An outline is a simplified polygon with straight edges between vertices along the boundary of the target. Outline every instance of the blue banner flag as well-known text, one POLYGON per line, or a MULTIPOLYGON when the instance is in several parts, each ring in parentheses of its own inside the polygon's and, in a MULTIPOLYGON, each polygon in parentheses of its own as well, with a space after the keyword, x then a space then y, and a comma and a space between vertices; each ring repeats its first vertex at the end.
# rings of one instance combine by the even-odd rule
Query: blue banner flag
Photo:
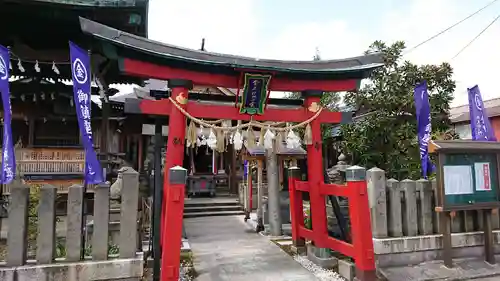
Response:
POLYGON ((474 87, 467 89, 468 93, 471 127, 472 139, 479 141, 497 141, 489 119, 486 112, 480 91, 478 85, 474 86, 474 87))
POLYGON ((70 52, 74 100, 78 122, 81 134, 83 147, 85 152, 85 170, 84 179, 86 184, 96 184, 104 182, 103 173, 101 166, 93 147, 91 123, 91 92, 90 59, 88 52, 78 47, 75 43, 69 42, 70 52))
POLYGON ((414 97, 416 110, 419 147, 421 162, 422 174, 424 178, 427 178, 427 175, 434 170, 434 166, 430 160, 428 153, 428 144, 430 140, 431 136, 431 116, 429 100, 429 96, 426 81, 416 85, 414 89, 414 97))
POLYGON ((10 59, 9 50, 3 46, 0 45, 0 89, 4 115, 3 118, 3 127, 2 162, 2 168, 0 180, 2 184, 9 184, 14 179, 16 172, 16 165, 11 126, 12 113, 10 100, 9 81, 9 69, 10 59))

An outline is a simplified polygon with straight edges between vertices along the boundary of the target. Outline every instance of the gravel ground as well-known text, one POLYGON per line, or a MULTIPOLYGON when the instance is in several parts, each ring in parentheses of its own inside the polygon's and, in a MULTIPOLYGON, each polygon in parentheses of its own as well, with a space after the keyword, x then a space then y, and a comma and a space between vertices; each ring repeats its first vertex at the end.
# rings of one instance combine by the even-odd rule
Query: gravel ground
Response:
POLYGON ((179 281, 191 281, 194 279, 189 275, 189 271, 192 269, 181 266, 180 271, 179 281))
MULTIPOLYGON (((193 279, 189 274, 190 269, 182 266, 181 264, 180 270, 179 281, 193 281, 193 279)), ((147 269, 147 271, 145 271, 144 275, 148 281, 153 280, 152 275, 152 269, 147 269)))
POLYGON ((299 263, 305 268, 311 272, 321 281, 344 281, 346 280, 337 273, 332 270, 325 269, 315 264, 309 260, 304 256, 297 255, 293 257, 295 261, 299 263))

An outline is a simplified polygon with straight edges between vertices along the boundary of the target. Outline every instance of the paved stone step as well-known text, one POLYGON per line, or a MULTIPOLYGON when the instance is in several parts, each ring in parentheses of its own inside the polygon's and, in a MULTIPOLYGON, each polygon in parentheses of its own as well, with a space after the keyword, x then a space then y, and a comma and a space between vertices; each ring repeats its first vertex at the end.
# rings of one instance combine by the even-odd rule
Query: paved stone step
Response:
POLYGON ((184 210, 184 214, 189 213, 204 212, 225 211, 240 211, 242 210, 241 206, 237 205, 218 205, 214 206, 193 206, 185 207, 184 210))
POLYGON ((219 197, 215 198, 189 198, 185 200, 185 207, 195 207, 214 206, 240 206, 239 202, 235 199, 230 197, 224 197, 220 198, 219 197))
POLYGON ((242 211, 220 211, 216 212, 202 212, 186 213, 184 214, 184 218, 189 218, 204 217, 223 216, 231 216, 244 215, 244 212, 242 211))
POLYGON ((228 192, 217 192, 216 195, 216 197, 221 197, 225 198, 231 197, 235 196, 233 195, 228 192))

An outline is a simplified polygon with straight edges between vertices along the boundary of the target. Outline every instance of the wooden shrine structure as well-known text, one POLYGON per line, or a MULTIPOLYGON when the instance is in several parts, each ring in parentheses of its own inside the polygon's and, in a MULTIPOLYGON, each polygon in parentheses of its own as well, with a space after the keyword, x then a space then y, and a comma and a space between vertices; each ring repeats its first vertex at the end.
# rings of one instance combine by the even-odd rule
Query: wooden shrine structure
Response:
MULTIPOLYGON (((383 65, 381 54, 372 54, 348 59, 324 61, 283 61, 248 58, 193 50, 160 43, 86 19, 80 18, 82 31, 94 37, 96 44, 100 44, 122 73, 131 76, 167 80, 172 94, 156 100, 130 100, 125 103, 125 112, 169 117, 169 129, 165 165, 162 225, 161 281, 179 280, 180 250, 186 171, 182 167, 186 148, 193 144, 192 128, 186 131, 187 118, 196 124, 212 128, 216 131, 207 141, 212 149, 223 149, 224 138, 215 137, 225 130, 231 132, 231 138, 235 149, 241 148, 242 141, 240 128, 265 127, 261 121, 300 123, 296 126, 305 126, 310 139, 306 138, 308 168, 306 181, 300 181, 296 176, 297 167, 292 167, 291 190, 294 195, 292 210, 293 239, 296 246, 303 246, 304 239, 311 239, 317 247, 327 247, 355 259, 358 280, 375 280, 375 264, 364 168, 350 169, 348 177, 349 187, 324 183, 322 152, 321 123, 342 123, 351 120, 351 113, 331 112, 320 107, 319 102, 324 91, 351 91, 357 89, 361 79, 367 78, 372 70, 383 65), (330 237, 327 232, 325 196, 330 194, 349 197, 353 238, 351 244, 330 237), (239 89, 232 103, 194 100, 188 94, 194 85, 209 85, 239 89), (270 90, 301 92, 303 99, 297 107, 271 106, 268 95, 270 90), (302 201, 299 192, 309 192, 311 204, 312 229, 305 229, 300 217, 304 210, 298 208, 302 201), (236 126, 224 127, 208 124, 205 120, 240 120, 236 126)), ((275 126, 271 130, 280 131, 275 126)), ((267 141, 273 141, 271 136, 267 141)))
MULTIPOLYGON (((30 182, 46 182, 58 187, 63 194, 68 186, 82 183, 84 161, 73 98, 68 42, 70 40, 91 50, 92 46, 86 35, 80 29, 79 16, 85 16, 140 36, 147 36, 147 0, 141 0, 131 3, 127 1, 92 1, 88 3, 81 1, 54 0, 48 1, 21 0, 0 1, 0 25, 4 27, 0 31, 0 44, 9 48, 11 59, 10 64, 11 70, 10 85, 13 116, 12 127, 14 141, 18 143, 16 151, 19 169, 23 177, 30 182)), ((108 86, 113 83, 129 83, 142 84, 143 79, 122 75, 118 69, 112 67, 104 56, 92 55, 92 72, 96 77, 93 87, 92 122, 96 150, 102 155, 113 154, 111 160, 120 155, 134 155, 126 161, 133 163, 136 169, 142 161, 140 155, 142 139, 140 132, 143 120, 134 120, 123 113, 123 104, 109 99, 117 90, 108 86)), ((3 190, 8 193, 8 185, 3 190)))

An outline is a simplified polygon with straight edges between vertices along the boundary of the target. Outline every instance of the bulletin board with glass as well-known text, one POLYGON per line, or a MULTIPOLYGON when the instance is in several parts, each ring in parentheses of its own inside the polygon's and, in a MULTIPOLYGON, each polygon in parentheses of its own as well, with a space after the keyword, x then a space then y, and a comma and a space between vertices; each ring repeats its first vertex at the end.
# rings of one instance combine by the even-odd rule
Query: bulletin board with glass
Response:
POLYGON ((484 206, 485 208, 498 207, 499 203, 498 192, 498 175, 497 154, 480 153, 482 154, 448 154, 444 156, 444 162, 442 165, 442 172, 444 195, 444 199, 443 206, 444 210, 459 209, 469 209, 474 206, 475 210, 484 206))
POLYGON ((462 141, 439 142, 433 141, 434 145, 441 145, 436 149, 437 155, 437 184, 438 188, 437 193, 439 207, 444 211, 475 210, 484 209, 494 209, 500 207, 499 188, 499 167, 498 162, 500 150, 500 144, 496 143, 488 143, 485 147, 479 144, 484 142, 462 141))
POLYGON ((497 213, 500 206, 499 189, 499 174, 500 142, 494 142, 456 140, 448 141, 438 141, 432 140, 429 144, 429 153, 436 156, 437 186, 436 193, 437 199, 435 211, 439 213, 439 220, 441 232, 443 236, 443 259, 446 267, 453 267, 452 254, 451 222, 456 216, 457 211, 482 210, 481 215, 483 223, 484 241, 484 253, 485 261, 491 264, 495 263, 493 245, 492 214, 497 213))

